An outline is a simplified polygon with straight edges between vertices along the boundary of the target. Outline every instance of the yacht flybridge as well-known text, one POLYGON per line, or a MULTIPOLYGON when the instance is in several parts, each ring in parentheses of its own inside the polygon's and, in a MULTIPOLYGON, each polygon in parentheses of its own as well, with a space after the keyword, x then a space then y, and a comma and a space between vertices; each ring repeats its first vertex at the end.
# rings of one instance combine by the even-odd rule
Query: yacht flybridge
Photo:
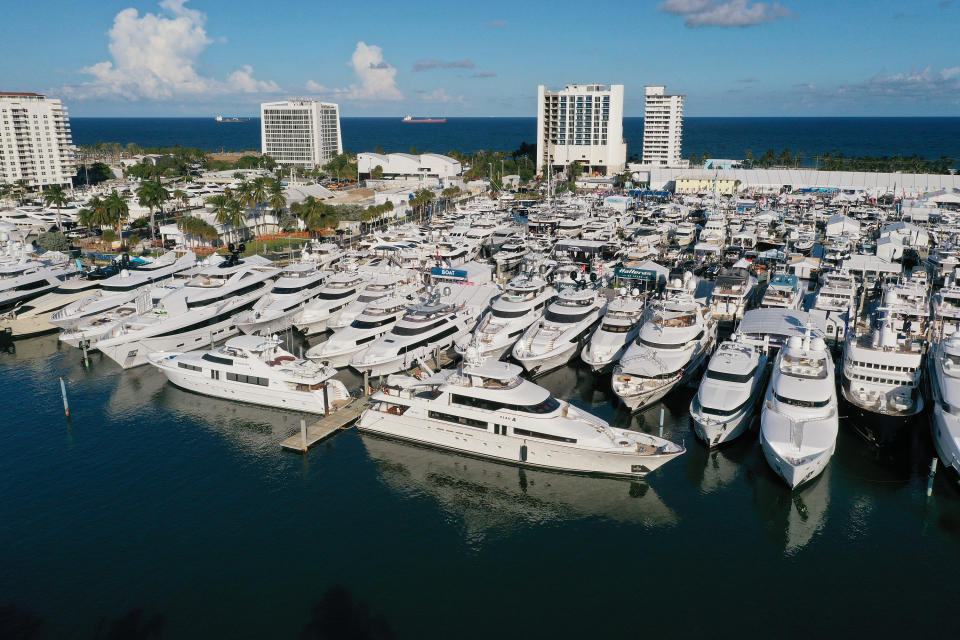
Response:
POLYGON ((287 329, 292 325, 294 316, 321 292, 327 273, 319 270, 310 261, 302 261, 284 268, 268 293, 257 301, 253 308, 238 315, 237 325, 241 332, 248 334, 267 335, 287 329))
POLYGON ((548 306, 543 318, 530 325, 513 347, 512 356, 532 375, 541 374, 561 366, 577 355, 607 305, 607 301, 595 289, 578 289, 568 288, 561 291, 555 301, 548 306))
POLYGON ((625 288, 621 288, 618 297, 609 303, 599 325, 581 352, 580 357, 595 373, 609 372, 636 337, 641 327, 645 308, 645 300, 635 288, 629 295, 625 288))
POLYGON ((505 292, 495 298, 473 332, 482 356, 499 359, 511 349, 527 328, 542 317, 546 307, 557 297, 557 292, 542 279, 534 275, 525 274, 511 280, 506 286, 505 292))
POLYGON ((808 329, 806 337, 792 336, 780 351, 774 364, 761 416, 760 443, 766 459, 770 466, 792 489, 821 474, 834 453, 838 431, 838 414, 833 362, 824 339, 811 336, 812 331, 808 329))
POLYGON ((266 337, 244 335, 231 338, 220 348, 186 353, 158 351, 148 355, 148 361, 158 369, 176 386, 201 394, 267 406, 321 414, 334 411, 350 402, 350 395, 341 381, 331 379, 337 370, 306 360, 298 359, 281 347, 281 342, 276 336, 266 337))
POLYGON ((639 432, 614 428, 595 416, 551 396, 547 390, 521 377, 522 368, 513 364, 480 358, 478 348, 469 349, 459 370, 441 370, 423 379, 399 375, 390 375, 384 386, 372 396, 373 405, 361 415, 357 428, 363 431, 521 465, 595 474, 640 477, 685 452, 683 447, 661 438, 639 432))

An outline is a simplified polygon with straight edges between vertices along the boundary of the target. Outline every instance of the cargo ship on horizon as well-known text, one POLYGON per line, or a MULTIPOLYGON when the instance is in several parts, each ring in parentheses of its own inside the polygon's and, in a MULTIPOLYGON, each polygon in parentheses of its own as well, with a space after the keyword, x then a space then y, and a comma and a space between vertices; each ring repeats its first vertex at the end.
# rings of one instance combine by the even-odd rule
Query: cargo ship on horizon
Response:
POLYGON ((250 122, 251 118, 231 117, 225 117, 221 115, 217 115, 215 119, 218 122, 227 123, 250 122))
POLYGON ((407 123, 446 123, 447 121, 445 117, 414 117, 410 115, 406 115, 402 120, 402 122, 407 123))

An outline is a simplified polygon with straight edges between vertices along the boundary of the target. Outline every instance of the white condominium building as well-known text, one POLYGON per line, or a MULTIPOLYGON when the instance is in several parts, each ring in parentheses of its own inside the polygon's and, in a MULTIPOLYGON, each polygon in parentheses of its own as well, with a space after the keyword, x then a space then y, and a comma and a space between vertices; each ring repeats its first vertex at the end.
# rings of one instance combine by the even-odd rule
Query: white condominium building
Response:
POLYGON ((612 85, 608 88, 600 84, 570 84, 560 91, 547 91, 544 85, 538 86, 537 143, 537 173, 543 173, 546 167, 561 168, 575 162, 582 164, 586 172, 608 175, 623 172, 626 163, 627 149, 623 134, 623 111, 624 85, 612 85))
POLYGON ((23 179, 29 187, 57 184, 69 185, 76 172, 75 148, 72 143, 68 114, 59 99, 50 99, 35 93, 0 92, 0 183, 14 184, 23 179))
POLYGON ((684 95, 665 95, 665 86, 645 86, 645 109, 642 164, 664 167, 681 167, 685 165, 682 155, 683 111, 684 95))
POLYGON ((339 118, 339 109, 337 104, 305 99, 261 103, 261 151, 273 157, 279 164, 321 167, 343 151, 339 118))

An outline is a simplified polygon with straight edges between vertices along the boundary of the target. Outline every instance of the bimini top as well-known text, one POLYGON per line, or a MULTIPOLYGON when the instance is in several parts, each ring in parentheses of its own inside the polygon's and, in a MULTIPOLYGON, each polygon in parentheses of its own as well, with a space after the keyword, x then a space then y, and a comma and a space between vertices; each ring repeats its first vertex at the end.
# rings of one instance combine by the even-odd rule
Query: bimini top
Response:
POLYGON ((783 287, 789 287, 796 290, 799 289, 799 280, 797 276, 792 274, 778 274, 770 281, 769 286, 774 287, 774 286, 783 287))
POLYGON ((750 310, 746 312, 738 328, 738 333, 745 334, 752 337, 768 335, 786 338, 805 335, 805 327, 812 325, 815 334, 819 331, 821 336, 826 334, 826 325, 825 318, 804 311, 788 309, 765 308, 750 310))

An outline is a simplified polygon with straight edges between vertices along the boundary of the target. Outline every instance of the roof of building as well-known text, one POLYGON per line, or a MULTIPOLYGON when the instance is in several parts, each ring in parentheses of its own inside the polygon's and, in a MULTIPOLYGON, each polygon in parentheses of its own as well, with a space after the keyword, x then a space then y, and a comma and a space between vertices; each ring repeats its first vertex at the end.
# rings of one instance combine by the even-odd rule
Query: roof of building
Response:
POLYGON ((28 92, 10 92, 0 91, 0 95, 5 96, 15 96, 38 97, 44 97, 44 95, 36 93, 28 92))

